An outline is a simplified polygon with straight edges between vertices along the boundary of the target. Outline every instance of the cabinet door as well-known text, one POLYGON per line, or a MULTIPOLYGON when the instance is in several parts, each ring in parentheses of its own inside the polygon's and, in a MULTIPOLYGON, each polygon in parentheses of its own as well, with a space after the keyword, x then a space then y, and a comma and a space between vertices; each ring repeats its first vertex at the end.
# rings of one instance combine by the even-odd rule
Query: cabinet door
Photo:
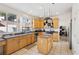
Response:
POLYGON ((53 41, 59 41, 59 34, 57 33, 53 33, 53 41))
POLYGON ((28 39, 28 35, 25 36, 26 41, 26 45, 30 44, 28 42, 29 37, 28 39))
POLYGON ((24 37, 25 41, 25 45, 28 45, 28 38, 26 34, 24 37))
POLYGON ((38 34, 39 36, 43 36, 43 32, 39 32, 38 34))
POLYGON ((38 26, 39 20, 34 20, 33 24, 34 22, 34 28, 38 28, 39 24, 38 26))
POLYGON ((44 20, 41 20, 40 18, 38 25, 39 28, 43 28, 44 26, 44 20))
POLYGON ((22 37, 21 35, 19 43, 20 48, 24 48, 22 47, 26 46, 26 40, 23 35, 22 37))
POLYGON ((32 34, 31 41, 31 43, 34 43, 35 41, 34 34, 32 34))
POLYGON ((17 36, 15 39, 14 37, 14 42, 13 43, 14 47, 14 51, 17 51, 19 48, 19 40, 17 36))
POLYGON ((6 43, 6 41, 0 41, 0 46, 4 46, 6 43))
POLYGON ((26 42, 28 46, 30 43, 30 35, 26 35, 26 39, 27 37, 26 42))
POLYGON ((57 29, 59 25, 59 21, 57 17, 53 19, 53 27, 57 29))
POLYGON ((44 20, 40 19, 36 19, 38 20, 33 20, 34 26, 34 28, 43 28, 44 26, 44 20))
POLYGON ((11 39, 7 39, 7 42, 5 46, 5 54, 10 54, 14 52, 19 49, 18 39, 14 38, 9 38, 11 39))

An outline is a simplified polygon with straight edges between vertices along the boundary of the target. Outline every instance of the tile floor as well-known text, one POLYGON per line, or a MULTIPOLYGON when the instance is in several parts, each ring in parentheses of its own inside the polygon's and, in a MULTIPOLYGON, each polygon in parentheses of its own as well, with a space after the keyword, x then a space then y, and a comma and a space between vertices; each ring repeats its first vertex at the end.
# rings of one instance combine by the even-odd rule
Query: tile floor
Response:
MULTIPOLYGON (((49 53, 48 55, 72 55, 72 53, 70 49, 69 48, 69 44, 67 40, 61 40, 58 42, 53 42, 53 47, 49 53)), ((13 55, 44 55, 38 52, 36 43, 32 45, 24 48, 12 54, 13 55)))

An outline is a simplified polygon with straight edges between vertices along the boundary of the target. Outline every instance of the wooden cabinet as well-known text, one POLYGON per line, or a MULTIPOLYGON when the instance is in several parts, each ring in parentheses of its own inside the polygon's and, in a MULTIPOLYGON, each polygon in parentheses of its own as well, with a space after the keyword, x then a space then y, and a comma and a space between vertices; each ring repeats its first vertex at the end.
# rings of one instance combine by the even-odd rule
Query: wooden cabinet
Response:
POLYGON ((33 43, 34 43, 35 39, 34 38, 34 34, 27 34, 25 35, 19 36, 12 38, 7 39, 6 41, 6 45, 4 47, 4 54, 10 54, 24 47, 33 43))
POLYGON ((43 32, 39 32, 38 35, 39 36, 43 36, 43 32))
POLYGON ((27 36, 27 41, 28 45, 31 44, 31 35, 29 33, 27 36))
POLYGON ((4 47, 5 51, 4 49, 5 53, 3 54, 10 54, 14 52, 19 49, 18 39, 16 38, 9 38, 11 39, 7 39, 6 46, 4 47))
POLYGON ((33 20, 34 27, 33 25, 34 28, 38 28, 39 24, 38 26, 39 20, 35 20, 37 19, 33 20))
POLYGON ((57 42, 58 40, 59 42, 59 33, 53 33, 53 41, 57 42))
POLYGON ((34 34, 32 34, 31 39, 31 43, 34 43, 35 42, 35 38, 34 34))
POLYGON ((57 29, 59 25, 59 21, 57 17, 54 17, 53 20, 53 26, 56 30, 57 29))
POLYGON ((6 43, 5 39, 4 41, 0 41, 0 46, 4 46, 6 43))
POLYGON ((33 21, 34 26, 32 27, 37 28, 43 28, 44 26, 44 20, 38 19, 37 20, 33 20, 33 21))
POLYGON ((26 34, 24 37, 25 41, 25 45, 28 45, 28 39, 26 34))
POLYGON ((21 36, 19 42, 19 43, 20 48, 24 48, 22 47, 26 46, 26 41, 25 36, 21 36))
POLYGON ((44 20, 39 20, 38 24, 38 28, 43 28, 44 26, 44 20))
POLYGON ((45 36, 40 37, 39 35, 37 43, 37 48, 40 53, 47 54, 49 53, 52 47, 52 40, 50 36, 48 37, 43 37, 45 36))

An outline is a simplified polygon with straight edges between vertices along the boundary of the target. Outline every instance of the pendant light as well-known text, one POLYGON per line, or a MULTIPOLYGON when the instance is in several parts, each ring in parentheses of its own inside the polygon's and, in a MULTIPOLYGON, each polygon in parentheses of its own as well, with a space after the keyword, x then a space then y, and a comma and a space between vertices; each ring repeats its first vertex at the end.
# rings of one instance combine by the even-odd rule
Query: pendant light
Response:
POLYGON ((44 15, 44 19, 45 17, 45 7, 43 6, 44 7, 43 9, 44 15))
POLYGON ((48 5, 49 13, 49 18, 50 16, 50 4, 48 5))

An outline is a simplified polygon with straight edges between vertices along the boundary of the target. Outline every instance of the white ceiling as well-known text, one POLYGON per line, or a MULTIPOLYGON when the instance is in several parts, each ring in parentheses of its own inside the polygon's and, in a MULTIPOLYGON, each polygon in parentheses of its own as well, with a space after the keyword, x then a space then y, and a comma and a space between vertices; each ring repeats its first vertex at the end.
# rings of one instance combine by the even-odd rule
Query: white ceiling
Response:
POLYGON ((44 17, 45 15, 45 17, 58 15, 61 14, 65 13, 69 11, 71 11, 72 4, 68 3, 54 3, 56 4, 48 3, 6 3, 4 4, 8 6, 16 9, 27 13, 32 15, 37 16, 44 17))

